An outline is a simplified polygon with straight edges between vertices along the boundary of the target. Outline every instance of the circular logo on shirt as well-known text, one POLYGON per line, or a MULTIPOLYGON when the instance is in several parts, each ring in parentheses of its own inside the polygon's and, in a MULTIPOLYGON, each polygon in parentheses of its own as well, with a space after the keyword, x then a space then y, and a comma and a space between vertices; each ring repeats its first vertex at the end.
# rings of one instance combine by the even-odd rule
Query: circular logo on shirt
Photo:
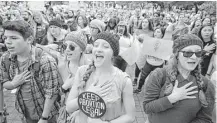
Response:
POLYGON ((85 92, 81 93, 78 97, 78 102, 79 108, 83 113, 89 117, 94 118, 99 118, 103 116, 106 112, 106 105, 104 100, 98 95, 92 92, 85 92))

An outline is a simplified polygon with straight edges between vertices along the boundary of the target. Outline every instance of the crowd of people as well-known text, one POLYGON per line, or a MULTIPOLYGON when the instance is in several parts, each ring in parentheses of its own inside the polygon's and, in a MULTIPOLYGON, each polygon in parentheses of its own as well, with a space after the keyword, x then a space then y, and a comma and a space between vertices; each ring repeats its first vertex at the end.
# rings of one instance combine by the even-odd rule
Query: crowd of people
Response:
POLYGON ((217 36, 216 27, 217 26, 216 15, 213 15, 203 10, 195 10, 165 11, 156 11, 152 13, 143 11, 139 7, 134 10, 120 9, 85 9, 73 10, 64 8, 57 10, 51 7, 47 7, 45 11, 34 11, 20 7, 20 3, 13 2, 9 7, 5 7, 1 9, 0 20, 0 50, 1 56, 0 63, 0 82, 6 90, 17 89, 15 107, 23 116, 23 122, 30 123, 133 123, 136 115, 135 113, 136 109, 133 94, 144 93, 143 110, 148 116, 146 123, 215 123, 215 108, 216 104, 215 99, 216 77, 216 40, 217 36), (169 59, 163 59, 148 54, 144 54, 142 50, 138 53, 128 57, 134 59, 135 71, 134 69, 135 77, 133 78, 126 73, 126 68, 131 65, 128 61, 122 54, 128 49, 132 47, 135 42, 141 47, 148 42, 147 36, 157 39, 169 40, 173 42, 172 53, 169 59), (102 97, 106 104, 106 114, 99 118, 93 118, 89 117, 79 108, 78 101, 78 97, 83 92, 92 92, 102 97), (139 65, 136 61, 140 61, 139 65))

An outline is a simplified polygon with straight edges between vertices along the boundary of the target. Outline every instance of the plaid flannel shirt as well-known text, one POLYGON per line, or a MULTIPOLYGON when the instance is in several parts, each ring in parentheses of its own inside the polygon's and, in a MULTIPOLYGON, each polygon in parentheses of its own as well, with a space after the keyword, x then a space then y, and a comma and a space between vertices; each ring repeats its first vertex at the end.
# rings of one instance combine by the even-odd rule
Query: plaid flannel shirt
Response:
MULTIPOLYGON (((35 106, 38 116, 39 120, 43 112, 44 102, 45 104, 45 98, 50 98, 57 97, 59 93, 60 81, 60 77, 58 73, 58 70, 55 59, 49 55, 45 53, 41 56, 40 61, 37 61, 36 56, 37 48, 33 47, 31 61, 32 61, 30 67, 29 65, 29 70, 34 73, 32 73, 31 82, 31 92, 35 106), (32 66, 32 64, 37 63, 35 62, 39 62, 39 71, 34 72, 34 70, 32 66)), ((0 62, 0 83, 2 83, 13 80, 13 79, 16 74, 17 66, 17 62, 16 56, 11 55, 8 51, 1 57, 0 62), (6 57, 9 57, 10 65, 9 70, 6 70, 6 57)), ((20 89, 20 87, 18 87, 18 91, 16 93, 16 99, 15 106, 18 111, 23 114, 25 114, 25 108, 24 103, 20 89)), ((59 105, 57 101, 56 100, 52 108, 49 116, 51 117, 57 114, 59 109, 59 105)))

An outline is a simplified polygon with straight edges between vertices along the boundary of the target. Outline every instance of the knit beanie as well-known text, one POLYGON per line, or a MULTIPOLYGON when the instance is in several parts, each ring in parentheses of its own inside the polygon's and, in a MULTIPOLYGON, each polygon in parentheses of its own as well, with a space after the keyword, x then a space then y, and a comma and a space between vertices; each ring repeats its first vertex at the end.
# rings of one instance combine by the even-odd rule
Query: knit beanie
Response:
POLYGON ((54 26, 56 26, 62 28, 62 24, 60 20, 56 19, 52 19, 49 23, 49 27, 53 25, 54 26))
POLYGON ((90 27, 98 28, 100 31, 101 32, 103 32, 105 29, 105 23, 100 20, 96 19, 92 20, 90 23, 90 27))
POLYGON ((108 32, 102 32, 98 34, 97 34, 95 38, 95 42, 97 39, 102 39, 108 42, 110 45, 112 49, 114 54, 112 55, 117 56, 118 56, 119 52, 119 40, 120 38, 118 36, 108 32))
POLYGON ((173 48, 173 53, 177 52, 186 47, 192 45, 199 45, 202 49, 203 47, 203 41, 197 36, 193 34, 185 34, 180 36, 174 41, 173 48))
POLYGON ((72 32, 68 33, 66 37, 65 36, 65 41, 72 41, 76 43, 81 49, 83 51, 85 51, 87 44, 87 39, 85 35, 81 32, 80 31, 78 32, 72 32))

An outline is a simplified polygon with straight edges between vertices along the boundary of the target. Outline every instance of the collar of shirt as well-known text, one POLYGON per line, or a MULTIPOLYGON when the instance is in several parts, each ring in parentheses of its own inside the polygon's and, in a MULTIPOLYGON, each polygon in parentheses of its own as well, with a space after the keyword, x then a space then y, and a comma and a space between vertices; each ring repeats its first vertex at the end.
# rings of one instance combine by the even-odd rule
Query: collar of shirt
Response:
POLYGON ((192 81, 193 82, 195 77, 191 74, 189 74, 189 75, 186 79, 179 73, 177 77, 177 79, 179 83, 181 82, 188 81, 186 82, 191 82, 192 81))

